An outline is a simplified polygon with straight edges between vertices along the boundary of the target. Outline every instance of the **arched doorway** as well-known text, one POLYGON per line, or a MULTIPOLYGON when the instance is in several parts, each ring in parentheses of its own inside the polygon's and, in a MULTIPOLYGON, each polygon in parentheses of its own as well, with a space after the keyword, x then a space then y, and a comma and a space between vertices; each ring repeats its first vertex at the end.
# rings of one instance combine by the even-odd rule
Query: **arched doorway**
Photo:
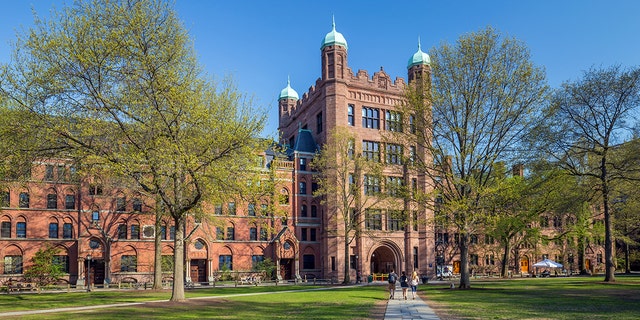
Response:
POLYGON ((371 273, 387 273, 391 271, 391 270, 398 271, 397 258, 394 252, 390 247, 385 246, 381 246, 376 248, 371 255, 371 259, 370 268, 371 273))

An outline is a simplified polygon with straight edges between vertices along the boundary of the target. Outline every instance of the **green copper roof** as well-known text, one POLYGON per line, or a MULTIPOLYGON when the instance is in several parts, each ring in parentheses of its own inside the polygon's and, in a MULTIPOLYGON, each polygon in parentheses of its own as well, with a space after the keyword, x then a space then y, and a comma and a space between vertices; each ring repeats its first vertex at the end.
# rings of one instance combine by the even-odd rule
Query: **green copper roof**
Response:
POLYGON ((410 58, 408 62, 407 69, 411 68, 412 66, 419 65, 429 65, 430 63, 430 58, 428 54, 424 53, 421 49, 420 41, 418 38, 418 48, 417 52, 413 54, 410 58))
POLYGON ((281 90, 281 92, 278 100, 287 99, 293 99, 298 100, 299 98, 298 94, 290 85, 290 81, 288 77, 287 86, 287 87, 281 90))
POLYGON ((347 41, 346 40, 342 34, 336 31, 335 24, 335 20, 333 20, 332 25, 332 31, 326 34, 322 42, 321 47, 321 51, 325 46, 338 45, 342 46, 346 49, 348 49, 347 41))

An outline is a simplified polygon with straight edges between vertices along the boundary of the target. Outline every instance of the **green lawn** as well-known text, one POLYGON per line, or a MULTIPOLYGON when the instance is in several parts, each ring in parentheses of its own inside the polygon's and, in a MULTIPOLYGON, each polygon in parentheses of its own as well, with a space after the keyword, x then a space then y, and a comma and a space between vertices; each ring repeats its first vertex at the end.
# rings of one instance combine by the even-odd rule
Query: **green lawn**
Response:
MULTIPOLYGON (((441 317, 451 319, 638 319, 640 314, 640 277, 617 276, 617 282, 612 284, 602 282, 602 277, 591 277, 512 279, 508 280, 488 279, 472 279, 472 289, 467 290, 451 289, 445 284, 419 285, 420 294, 441 317)), ((386 285, 356 287, 341 287, 337 289, 310 291, 299 291, 319 287, 299 286, 216 288, 189 290, 186 295, 190 300, 184 303, 156 302, 120 307, 51 314, 24 316, 19 319, 112 319, 116 318, 143 319, 320 319, 382 319, 387 299, 386 285), (264 292, 299 290, 265 295, 264 292)), ((138 290, 126 291, 96 291, 89 293, 73 293, 0 295, 0 312, 134 302, 140 302, 169 299, 169 291, 157 292, 138 290)))
POLYGON ((604 283, 602 275, 595 277, 543 278, 500 280, 472 280, 472 289, 468 290, 450 289, 444 285, 423 286, 425 296, 429 304, 442 314, 446 314, 456 319, 636 319, 640 318, 640 277, 616 276, 617 283, 604 283))

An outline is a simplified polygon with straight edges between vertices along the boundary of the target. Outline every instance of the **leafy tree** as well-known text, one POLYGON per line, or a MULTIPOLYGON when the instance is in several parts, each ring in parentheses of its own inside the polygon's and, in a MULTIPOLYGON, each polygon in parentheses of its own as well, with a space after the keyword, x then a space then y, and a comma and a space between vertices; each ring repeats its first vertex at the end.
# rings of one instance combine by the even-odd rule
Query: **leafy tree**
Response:
POLYGON ((444 43, 431 51, 432 83, 408 88, 405 112, 417 116, 416 123, 425 130, 415 136, 417 146, 428 151, 428 157, 417 162, 425 173, 434 181, 441 200, 438 210, 443 218, 440 222, 460 234, 459 245, 461 260, 460 288, 469 288, 469 245, 470 235, 478 233, 490 212, 481 200, 492 192, 491 179, 495 162, 501 161, 508 162, 517 155, 518 145, 524 135, 536 121, 538 107, 545 99, 547 90, 544 71, 531 62, 529 51, 523 43, 515 39, 503 37, 491 27, 464 35, 453 45, 444 43))
POLYGON ((263 272, 268 279, 274 279, 275 277, 276 266, 274 262, 269 258, 265 258, 264 260, 259 262, 254 265, 252 269, 255 271, 258 271, 263 272))
POLYGON ((47 285, 52 284, 59 280, 63 274, 62 266, 55 261, 55 257, 59 251, 56 247, 46 245, 43 248, 39 249, 31 259, 31 265, 24 273, 24 278, 28 281, 36 283, 39 289, 47 285))
POLYGON ((156 199, 175 224, 174 265, 172 301, 184 301, 184 229, 186 218, 206 200, 229 189, 229 176, 240 175, 253 165, 255 150, 264 150, 262 143, 256 137, 262 129, 265 118, 250 106, 250 102, 227 80, 220 85, 207 79, 198 64, 188 34, 169 3, 161 0, 103 1, 79 1, 61 11, 52 11, 50 20, 36 19, 35 27, 18 38, 13 63, 5 68, 2 90, 9 98, 11 104, 35 117, 45 124, 47 141, 71 157, 129 179, 148 195, 156 199))
POLYGON ((621 167, 615 164, 612 157, 612 151, 631 138, 632 127, 640 102, 640 69, 624 70, 618 66, 602 69, 591 69, 583 74, 582 79, 572 82, 566 82, 556 93, 549 109, 548 127, 540 131, 548 133, 543 146, 549 155, 556 159, 561 166, 572 174, 591 181, 599 200, 597 205, 601 210, 604 217, 605 241, 605 282, 615 282, 615 242, 613 217, 611 211, 612 182, 628 179, 629 168, 625 166, 621 167))
POLYGON ((343 246, 344 277, 343 283, 350 283, 350 246, 353 241, 357 241, 369 232, 365 225, 365 210, 380 203, 388 197, 382 191, 383 166, 380 159, 367 159, 355 150, 355 135, 346 128, 337 127, 329 133, 327 141, 323 146, 321 151, 316 155, 311 164, 314 169, 318 171, 316 178, 318 189, 314 192, 314 196, 322 197, 322 202, 326 207, 326 213, 331 222, 327 229, 327 233, 333 236, 341 238, 343 246), (365 195, 363 182, 366 178, 372 187, 369 196, 365 195))

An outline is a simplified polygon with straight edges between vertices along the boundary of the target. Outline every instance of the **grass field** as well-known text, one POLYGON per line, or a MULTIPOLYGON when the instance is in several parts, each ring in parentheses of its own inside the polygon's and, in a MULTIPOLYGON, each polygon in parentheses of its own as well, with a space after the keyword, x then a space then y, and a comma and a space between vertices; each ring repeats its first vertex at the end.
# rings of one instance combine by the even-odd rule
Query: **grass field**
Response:
MULTIPOLYGON (((369 319, 383 319, 387 299, 386 286, 342 287, 330 290, 300 291, 319 287, 299 286, 216 288, 200 289, 187 291, 188 301, 184 303, 156 302, 143 303, 147 301, 167 300, 171 293, 167 291, 157 292, 140 290, 122 291, 94 291, 90 293, 73 293, 0 295, 0 312, 137 302, 141 304, 70 312, 40 314, 18 317, 14 319, 112 319, 116 318, 147 319, 369 319), (282 291, 271 294, 264 293, 282 291)), ((474 279, 470 290, 449 289, 446 283, 423 285, 419 286, 420 294, 442 319, 640 319, 640 277, 618 276, 615 284, 602 283, 602 277, 545 278, 499 280, 495 279, 474 279)))

